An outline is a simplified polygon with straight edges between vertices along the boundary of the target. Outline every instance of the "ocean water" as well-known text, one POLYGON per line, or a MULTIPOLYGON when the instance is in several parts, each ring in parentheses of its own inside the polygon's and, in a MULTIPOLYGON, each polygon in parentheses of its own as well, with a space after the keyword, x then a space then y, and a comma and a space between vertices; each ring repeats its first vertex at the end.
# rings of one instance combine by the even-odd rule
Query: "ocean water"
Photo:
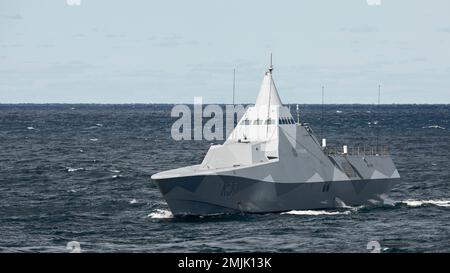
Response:
POLYGON ((450 105, 383 105, 378 109, 370 105, 325 105, 324 123, 320 123, 321 109, 320 105, 301 105, 301 121, 310 123, 317 134, 325 134, 329 145, 339 146, 344 145, 375 144, 374 120, 379 120, 379 143, 388 145, 403 181, 387 195, 384 204, 362 207, 352 207, 329 210, 311 210, 251 215, 222 215, 207 217, 173 218, 158 190, 150 181, 150 175, 160 171, 200 163, 211 143, 207 141, 174 141, 170 136, 170 126, 176 120, 170 117, 171 105, 64 105, 0 105, 0 252, 68 252, 67 244, 72 241, 79 242, 82 252, 201 252, 259 251, 280 252, 368 252, 367 246, 370 241, 377 241, 383 252, 450 252, 450 105))

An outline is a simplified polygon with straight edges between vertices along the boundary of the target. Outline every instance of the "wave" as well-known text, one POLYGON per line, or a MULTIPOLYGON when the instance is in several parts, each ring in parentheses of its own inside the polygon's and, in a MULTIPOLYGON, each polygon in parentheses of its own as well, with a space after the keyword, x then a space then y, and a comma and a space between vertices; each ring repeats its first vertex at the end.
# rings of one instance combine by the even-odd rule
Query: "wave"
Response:
POLYGON ((128 203, 133 204, 135 204, 139 202, 135 199, 133 199, 128 203))
POLYGON ((281 213, 281 214, 298 215, 307 215, 311 216, 326 215, 333 215, 350 214, 351 212, 350 210, 346 211, 334 211, 316 210, 292 210, 290 211, 281 213))
POLYGON ((156 209, 147 216, 153 219, 166 219, 173 218, 173 214, 168 210, 160 209, 156 209))
POLYGON ((97 140, 98 142, 98 138, 91 138, 90 141, 96 142, 97 140))
POLYGON ((335 197, 334 201, 335 201, 337 208, 346 209, 350 209, 348 210, 354 211, 359 209, 363 206, 353 206, 347 205, 344 201, 337 197, 335 197))
POLYGON ((85 128, 87 130, 96 129, 104 126, 102 125, 104 124, 98 123, 96 124, 93 126, 92 126, 85 128))
POLYGON ((445 128, 441 126, 437 125, 431 125, 429 126, 425 126, 421 128, 425 129, 429 128, 432 129, 440 129, 445 130, 445 128))
POLYGON ((450 200, 442 200, 444 199, 437 200, 415 200, 410 199, 406 200, 398 202, 398 203, 402 203, 408 205, 406 206, 414 207, 418 207, 426 205, 432 205, 442 207, 450 207, 450 200))
POLYGON ((82 170, 84 170, 84 168, 78 168, 66 167, 66 170, 69 172, 74 172, 82 170))

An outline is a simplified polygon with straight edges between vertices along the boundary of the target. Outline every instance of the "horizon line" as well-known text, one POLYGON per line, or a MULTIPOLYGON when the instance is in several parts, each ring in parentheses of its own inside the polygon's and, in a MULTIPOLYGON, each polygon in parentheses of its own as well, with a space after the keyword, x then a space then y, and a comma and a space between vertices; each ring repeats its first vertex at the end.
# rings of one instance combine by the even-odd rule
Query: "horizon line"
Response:
MULTIPOLYGON (((194 105, 194 103, 171 103, 167 102, 153 103, 135 103, 131 102, 127 103, 109 103, 87 102, 17 102, 11 103, 5 102, 7 103, 0 103, 0 105, 182 105, 194 105)), ((380 105, 450 105, 450 103, 380 103, 380 105)), ((324 103, 324 105, 377 105, 377 103, 324 103)), ((228 103, 219 103, 201 103, 204 105, 253 105, 256 103, 234 103, 236 104, 228 103)), ((323 105, 320 103, 283 103, 283 106, 294 105, 298 104, 301 105, 323 105)))

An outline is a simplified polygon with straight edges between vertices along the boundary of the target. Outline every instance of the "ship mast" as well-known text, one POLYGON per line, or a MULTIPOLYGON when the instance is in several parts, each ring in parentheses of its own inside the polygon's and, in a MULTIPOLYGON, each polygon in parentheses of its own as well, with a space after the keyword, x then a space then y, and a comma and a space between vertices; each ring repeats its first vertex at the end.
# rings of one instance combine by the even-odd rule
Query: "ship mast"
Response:
POLYGON ((235 73, 236 69, 233 69, 233 82, 232 97, 232 101, 234 107, 235 104, 235 73))
POLYGON ((376 127, 376 154, 380 153, 379 152, 379 132, 380 126, 379 128, 380 120, 380 102, 381 88, 381 84, 379 84, 378 87, 378 98, 377 111, 376 109, 377 115, 377 124, 375 125, 376 127))
POLYGON ((268 105, 266 125, 266 138, 268 138, 268 129, 270 118, 270 113, 271 97, 272 87, 272 73, 273 69, 272 60, 272 53, 270 53, 270 65, 267 73, 269 74, 269 95, 268 105))
POLYGON ((322 96, 321 113, 321 117, 320 121, 321 123, 320 134, 320 138, 323 139, 323 127, 324 119, 323 121, 324 117, 324 86, 322 86, 322 96))

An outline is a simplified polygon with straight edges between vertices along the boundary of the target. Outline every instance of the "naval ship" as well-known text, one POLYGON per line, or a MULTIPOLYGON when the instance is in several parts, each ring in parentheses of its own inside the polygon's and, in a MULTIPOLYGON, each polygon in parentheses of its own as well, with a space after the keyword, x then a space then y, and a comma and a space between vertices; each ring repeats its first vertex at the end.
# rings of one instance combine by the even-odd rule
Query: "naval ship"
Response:
POLYGON ((222 145, 211 145, 201 164, 161 172, 151 176, 151 180, 157 185, 174 216, 189 215, 202 215, 240 213, 264 213, 311 209, 322 209, 370 204, 382 201, 382 196, 400 182, 400 176, 390 156, 378 146, 369 150, 366 146, 356 149, 345 146, 340 149, 333 149, 326 147, 326 140, 319 141, 308 124, 294 120, 288 108, 282 103, 273 79, 273 68, 272 63, 266 71, 254 106, 248 107, 232 132, 222 145))

